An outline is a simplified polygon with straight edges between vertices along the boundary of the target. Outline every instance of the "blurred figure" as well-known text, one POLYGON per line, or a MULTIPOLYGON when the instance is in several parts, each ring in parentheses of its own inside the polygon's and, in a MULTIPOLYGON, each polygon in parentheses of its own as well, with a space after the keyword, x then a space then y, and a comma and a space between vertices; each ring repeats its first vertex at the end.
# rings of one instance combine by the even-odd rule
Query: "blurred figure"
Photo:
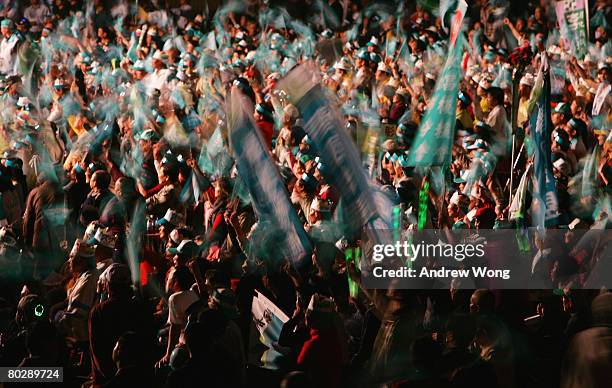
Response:
POLYGON ((571 343, 562 369, 561 388, 598 388, 609 387, 612 380, 612 328, 612 293, 607 292, 596 297, 591 304, 592 316, 592 324, 590 328, 576 334, 571 343))

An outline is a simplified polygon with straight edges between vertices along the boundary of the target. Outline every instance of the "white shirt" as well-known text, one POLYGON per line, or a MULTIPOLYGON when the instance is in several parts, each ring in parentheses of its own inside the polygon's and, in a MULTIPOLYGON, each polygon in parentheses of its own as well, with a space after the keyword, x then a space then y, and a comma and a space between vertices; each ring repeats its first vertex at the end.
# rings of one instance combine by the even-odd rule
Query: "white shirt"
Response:
POLYGON ((13 33, 9 38, 3 37, 0 43, 0 72, 7 75, 12 73, 14 65, 15 59, 15 54, 16 48, 19 42, 19 38, 18 35, 13 33))
POLYGON ((607 113, 605 112, 601 112, 601 110, 604 105, 604 103, 607 99, 612 89, 612 85, 606 82, 599 84, 593 104, 592 113, 593 116, 597 116, 601 113, 607 113))
POLYGON ((168 321, 169 324, 173 324, 180 325, 182 329, 187 324, 187 316, 186 312, 189 307, 194 303, 199 300, 198 296, 194 291, 188 290, 186 291, 180 291, 175 293, 170 296, 168 303, 169 308, 168 321))
POLYGON ((39 5, 35 7, 31 5, 25 9, 24 13, 24 17, 28 19, 32 23, 31 32, 39 32, 42 30, 45 20, 51 16, 51 12, 47 6, 43 4, 39 4, 39 5))

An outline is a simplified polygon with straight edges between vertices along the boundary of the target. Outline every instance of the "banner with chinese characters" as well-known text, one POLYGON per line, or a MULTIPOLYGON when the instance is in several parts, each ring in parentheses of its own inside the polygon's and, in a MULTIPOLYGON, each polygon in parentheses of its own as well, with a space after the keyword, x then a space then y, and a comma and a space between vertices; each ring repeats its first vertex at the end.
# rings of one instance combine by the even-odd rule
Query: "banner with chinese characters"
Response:
POLYGON ((587 54, 588 50, 587 12, 586 0, 562 0, 556 2, 555 7, 557 18, 558 19, 562 37, 565 41, 566 47, 569 47, 574 55, 579 58, 583 58, 587 54))

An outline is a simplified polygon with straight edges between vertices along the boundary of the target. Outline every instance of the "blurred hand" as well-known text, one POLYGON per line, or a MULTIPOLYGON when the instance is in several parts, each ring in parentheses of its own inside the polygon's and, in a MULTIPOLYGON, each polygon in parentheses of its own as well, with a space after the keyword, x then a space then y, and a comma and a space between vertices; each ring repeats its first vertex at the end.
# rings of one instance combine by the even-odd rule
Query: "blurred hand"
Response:
POLYGON ((166 354, 156 363, 156 368, 161 368, 169 363, 170 357, 170 356, 166 354))

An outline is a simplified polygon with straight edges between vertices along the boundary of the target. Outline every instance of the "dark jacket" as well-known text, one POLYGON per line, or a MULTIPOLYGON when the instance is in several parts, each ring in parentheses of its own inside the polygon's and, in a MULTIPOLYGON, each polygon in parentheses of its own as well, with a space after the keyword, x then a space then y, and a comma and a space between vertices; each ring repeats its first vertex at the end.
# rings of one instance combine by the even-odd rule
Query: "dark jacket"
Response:
POLYGON ((58 185, 51 181, 45 181, 30 192, 26 201, 26 209, 23 217, 22 234, 25 246, 31 246, 34 251, 43 251, 56 250, 59 239, 54 230, 53 219, 48 216, 52 213, 52 209, 58 209, 63 205, 64 197, 58 185))
POLYGON ((90 350, 92 361, 92 371, 95 384, 99 385, 109 381, 116 374, 116 368, 112 358, 112 353, 116 342, 122 334, 128 331, 132 331, 141 335, 151 345, 151 349, 143 349, 142 354, 151 357, 149 361, 152 367, 155 355, 153 351, 155 336, 155 331, 152 311, 139 301, 131 298, 112 298, 95 306, 90 313, 89 328, 90 350))

